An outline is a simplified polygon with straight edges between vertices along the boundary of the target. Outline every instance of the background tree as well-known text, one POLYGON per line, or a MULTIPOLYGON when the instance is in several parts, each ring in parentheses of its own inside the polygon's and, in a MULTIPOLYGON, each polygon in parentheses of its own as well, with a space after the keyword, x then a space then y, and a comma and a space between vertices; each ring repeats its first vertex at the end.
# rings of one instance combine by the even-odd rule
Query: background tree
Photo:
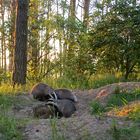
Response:
POLYGON ((15 42, 14 59, 14 63, 13 80, 13 84, 20 84, 22 85, 26 83, 26 78, 27 62, 27 29, 28 13, 28 9, 29 1, 27 0, 17 0, 17 4, 16 19, 16 33, 15 42))
POLYGON ((115 6, 111 8, 109 12, 104 15, 103 18, 105 20, 101 20, 93 30, 92 35, 90 36, 94 37, 93 42, 92 40, 94 50, 98 52, 99 52, 98 65, 100 65, 105 68, 114 71, 121 71, 123 74, 125 79, 127 79, 129 75, 129 74, 133 72, 137 66, 139 62, 140 56, 139 52, 140 52, 139 42, 139 38, 138 34, 140 33, 139 26, 138 21, 139 23, 139 6, 135 7, 130 1, 130 3, 125 1, 126 2, 119 2, 118 5, 113 5, 115 6))
MULTIPOLYGON (((28 36, 27 59, 27 70, 27 78, 29 82, 43 81, 51 81, 64 84, 68 82, 70 86, 76 83, 82 86, 82 84, 88 84, 95 76, 100 74, 104 76, 108 73, 115 75, 119 73, 120 77, 124 77, 129 80, 133 77, 139 78, 139 67, 140 69, 139 55, 139 2, 135 0, 125 1, 127 0, 92 0, 94 1, 86 0, 30 0, 30 7, 28 13, 29 17, 28 22, 28 36)), ((2 0, 0 4, 0 52, 1 50, 0 59, 0 81, 5 81, 10 79, 11 73, 13 70, 12 65, 14 56, 16 62, 19 55, 15 56, 13 49, 16 54, 17 49, 13 46, 18 44, 14 43, 14 38, 17 33, 15 26, 16 8, 17 0, 2 0)), ((16 69, 17 64, 14 64, 14 74, 16 69)), ((27 41, 23 41, 22 45, 27 41)))

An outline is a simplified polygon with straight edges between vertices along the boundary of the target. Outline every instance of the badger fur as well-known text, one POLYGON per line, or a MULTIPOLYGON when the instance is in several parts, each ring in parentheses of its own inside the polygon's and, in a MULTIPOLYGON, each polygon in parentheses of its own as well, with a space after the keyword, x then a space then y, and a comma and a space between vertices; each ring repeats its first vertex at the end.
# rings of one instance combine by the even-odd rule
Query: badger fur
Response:
POLYGON ((32 94, 34 99, 36 99, 40 101, 46 101, 50 98, 52 98, 51 95, 53 92, 54 91, 53 88, 46 84, 42 83, 39 83, 35 85, 34 86, 31 91, 30 93, 32 94))
POLYGON ((62 113, 59 112, 56 106, 52 105, 53 104, 47 105, 48 104, 42 105, 44 104, 40 105, 39 105, 33 108, 33 112, 34 116, 39 118, 44 119, 56 117, 60 118, 61 116, 62 118, 62 113))
POLYGON ((71 116, 76 110, 76 108, 73 101, 66 99, 58 100, 60 99, 56 100, 54 99, 49 101, 48 100, 47 105, 51 105, 56 107, 58 112, 59 115, 60 113, 63 117, 67 117, 66 118, 71 116))
POLYGON ((71 116, 76 110, 75 104, 73 103, 77 102, 77 98, 70 90, 66 89, 58 89, 54 90, 53 88, 46 84, 42 83, 37 83, 32 89, 30 93, 32 94, 34 99, 36 99, 40 101, 46 101, 46 104, 39 105, 33 108, 33 112, 35 117, 43 118, 58 117, 58 118, 62 117, 66 117, 66 118, 71 116))
MULTIPOLYGON (((53 94, 56 94, 57 98, 60 99, 66 99, 70 100, 74 102, 77 102, 77 97, 72 93, 73 92, 67 89, 57 89, 55 90, 54 90, 53 94)), ((53 96, 54 98, 54 95, 53 96)), ((55 97, 55 99, 56 99, 56 98, 55 97)))

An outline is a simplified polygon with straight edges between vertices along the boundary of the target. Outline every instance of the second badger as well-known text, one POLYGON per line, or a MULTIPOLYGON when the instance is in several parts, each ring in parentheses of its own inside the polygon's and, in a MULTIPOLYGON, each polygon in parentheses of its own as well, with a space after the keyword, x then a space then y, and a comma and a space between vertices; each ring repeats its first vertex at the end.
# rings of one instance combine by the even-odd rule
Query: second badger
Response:
POLYGON ((69 118, 67 117, 71 117, 71 116, 76 110, 76 108, 73 102, 69 100, 65 99, 61 100, 50 99, 46 104, 42 105, 41 105, 34 107, 33 112, 35 117, 47 119, 48 118, 58 117, 59 118, 64 117, 69 118))
POLYGON ((56 89, 54 90, 53 88, 46 84, 43 83, 39 83, 35 85, 32 89, 30 93, 32 94, 34 99, 36 99, 40 101, 48 101, 50 98, 58 100, 56 99, 66 99, 70 100, 74 102, 77 102, 77 98, 72 91, 71 91, 67 89, 62 89, 64 88, 60 89, 56 89))

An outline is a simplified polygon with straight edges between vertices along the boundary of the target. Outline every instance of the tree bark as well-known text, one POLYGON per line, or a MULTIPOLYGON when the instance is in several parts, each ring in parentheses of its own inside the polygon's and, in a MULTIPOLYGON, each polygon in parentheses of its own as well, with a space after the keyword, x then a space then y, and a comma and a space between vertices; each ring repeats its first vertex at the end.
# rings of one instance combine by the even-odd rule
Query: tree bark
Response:
POLYGON ((15 42, 14 59, 14 67, 12 81, 13 79, 13 85, 18 84, 16 85, 21 85, 26 84, 26 79, 27 63, 27 28, 28 14, 28 10, 29 0, 17 0, 16 23, 16 33, 15 42))
POLYGON ((83 22, 86 28, 88 26, 89 14, 89 10, 90 0, 84 0, 84 13, 83 22))
POLYGON ((16 16, 15 18, 16 14, 16 0, 11 0, 11 5, 10 9, 11 7, 10 14, 10 23, 11 21, 10 30, 10 34, 9 49, 9 71, 12 72, 13 70, 13 57, 14 53, 13 55, 14 51, 14 45, 15 31, 15 20, 16 16))

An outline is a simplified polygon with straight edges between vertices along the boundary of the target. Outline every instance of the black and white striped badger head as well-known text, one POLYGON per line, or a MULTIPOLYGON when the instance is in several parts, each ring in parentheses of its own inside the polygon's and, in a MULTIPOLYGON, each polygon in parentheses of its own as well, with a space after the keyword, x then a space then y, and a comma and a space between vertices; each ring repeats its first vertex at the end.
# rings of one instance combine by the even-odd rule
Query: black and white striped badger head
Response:
POLYGON ((36 117, 42 119, 54 118, 55 117, 59 118, 63 116, 61 112, 59 112, 57 107, 51 104, 50 105, 48 104, 42 104, 35 106, 33 109, 33 113, 34 117, 36 117))
POLYGON ((53 88, 46 84, 42 83, 37 83, 39 84, 34 85, 30 93, 31 94, 32 94, 34 99, 36 99, 40 101, 46 101, 51 98, 50 95, 54 90, 53 88))
POLYGON ((47 101, 51 98, 56 100, 59 99, 66 99, 70 100, 74 102, 77 102, 77 98, 70 90, 66 89, 58 89, 54 90, 53 88, 46 84, 42 83, 39 83, 35 85, 32 89, 30 93, 31 94, 32 94, 34 99, 36 99, 40 101, 47 101))
POLYGON ((66 99, 70 100, 74 102, 77 102, 77 97, 73 94, 75 93, 71 93, 73 92, 67 89, 57 89, 53 91, 53 92, 49 94, 51 98, 57 100, 58 99, 63 100, 61 99, 66 99))
POLYGON ((55 110, 57 113, 59 117, 66 117, 66 118, 71 116, 76 110, 76 108, 73 101, 66 99, 61 99, 63 100, 57 99, 58 100, 54 99, 50 99, 47 103, 47 105, 54 106, 56 110, 55 110))

